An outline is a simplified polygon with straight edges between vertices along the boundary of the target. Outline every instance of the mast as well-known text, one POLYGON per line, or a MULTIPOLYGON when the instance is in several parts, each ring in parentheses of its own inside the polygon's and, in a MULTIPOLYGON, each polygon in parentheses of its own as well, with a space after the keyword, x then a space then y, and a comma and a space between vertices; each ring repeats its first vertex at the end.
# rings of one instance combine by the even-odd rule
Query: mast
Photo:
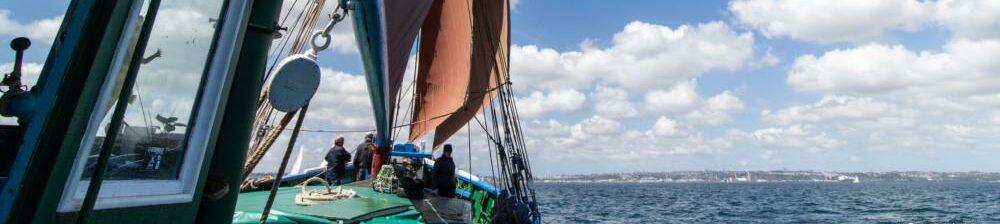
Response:
POLYGON ((372 104, 376 130, 375 142, 380 148, 389 146, 392 142, 391 135, 398 95, 414 40, 432 4, 432 0, 415 0, 395 1, 373 0, 353 0, 355 33, 364 64, 365 75, 372 104))

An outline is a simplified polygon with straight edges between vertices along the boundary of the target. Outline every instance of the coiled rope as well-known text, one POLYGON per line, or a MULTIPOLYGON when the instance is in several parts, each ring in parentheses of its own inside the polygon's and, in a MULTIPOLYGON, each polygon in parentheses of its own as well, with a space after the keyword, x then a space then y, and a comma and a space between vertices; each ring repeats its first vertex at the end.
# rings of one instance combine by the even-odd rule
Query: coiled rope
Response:
POLYGON ((339 187, 332 189, 328 182, 319 177, 312 177, 302 184, 300 185, 301 189, 301 192, 295 196, 295 204, 301 206, 307 206, 319 204, 319 203, 351 198, 358 197, 356 192, 352 190, 339 187), (321 189, 317 190, 307 190, 306 186, 315 181, 318 181, 325 186, 325 191, 321 189))

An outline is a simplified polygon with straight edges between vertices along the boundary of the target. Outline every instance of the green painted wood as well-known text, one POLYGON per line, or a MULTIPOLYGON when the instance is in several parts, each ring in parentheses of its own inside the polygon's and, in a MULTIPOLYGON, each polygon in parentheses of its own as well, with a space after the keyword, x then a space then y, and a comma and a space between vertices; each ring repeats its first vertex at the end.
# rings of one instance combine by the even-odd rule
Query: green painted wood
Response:
POLYGON ((198 223, 227 223, 232 221, 241 181, 242 168, 249 142, 254 114, 258 106, 256 97, 260 94, 265 67, 267 63, 266 59, 273 37, 273 31, 259 28, 273 27, 278 16, 282 1, 274 0, 252 1, 248 25, 241 46, 240 54, 237 60, 236 69, 228 91, 229 96, 224 105, 223 117, 216 120, 221 122, 218 130, 217 139, 206 163, 208 170, 202 174, 217 176, 228 184, 228 192, 220 199, 201 202, 197 214, 198 223))
MULTIPOLYGON (((302 191, 299 187, 291 187, 279 188, 274 201, 272 209, 277 211, 281 211, 287 213, 300 214, 321 217, 338 220, 354 220, 366 215, 373 213, 397 210, 407 211, 412 209, 413 204, 407 199, 399 197, 394 194, 388 194, 376 192, 369 187, 345 186, 340 186, 344 189, 354 190, 358 195, 358 197, 339 200, 331 202, 308 206, 299 206, 294 203, 294 197, 302 191)), ((270 191, 259 191, 241 194, 237 204, 236 209, 240 211, 261 211, 268 197, 270 191)), ((306 188, 312 190, 324 189, 326 187, 318 186, 310 186, 306 188)))
MULTIPOLYGON (((91 223, 126 223, 149 224, 196 223, 193 215, 197 208, 190 203, 182 203, 180 204, 174 204, 127 208, 109 209, 95 210, 88 222, 91 223)), ((75 221, 76 217, 75 213, 60 213, 55 222, 49 223, 71 223, 75 221)))
POLYGON ((472 205, 472 223, 492 223, 493 208, 497 197, 482 189, 477 187, 461 179, 458 179, 457 188, 470 193, 470 198, 468 198, 472 205))
POLYGON ((409 211, 394 215, 390 216, 380 217, 360 222, 360 223, 365 224, 419 224, 423 223, 424 218, 420 212, 414 209, 409 211))
POLYGON ((75 118, 74 113, 80 101, 92 70, 108 63, 99 63, 107 57, 101 55, 106 32, 109 28, 115 26, 111 23, 118 0, 79 0, 71 3, 47 59, 37 85, 30 92, 37 97, 37 106, 32 117, 27 121, 24 137, 11 171, 11 178, 0 195, 0 218, 10 223, 29 223, 37 212, 46 212, 40 210, 42 204, 50 202, 39 200, 51 192, 45 186, 53 183, 51 173, 58 172, 52 168, 59 164, 57 157, 61 152, 61 146, 75 118))
MULTIPOLYGON (((339 223, 325 219, 304 215, 286 213, 279 211, 272 211, 269 215, 266 222, 270 224, 332 224, 339 223)), ((232 223, 235 224, 258 224, 262 215, 262 212, 250 212, 238 211, 234 213, 232 223)))
MULTIPOLYGON (((80 146, 80 141, 64 141, 55 157, 52 170, 44 189, 45 193, 39 201, 37 209, 33 219, 36 223, 50 223, 51 219, 55 216, 55 212, 71 169, 80 146)), ((110 63, 103 63, 99 66, 94 66, 88 74, 78 101, 78 107, 74 110, 69 124, 65 134, 65 139, 82 139, 94 105, 95 105, 107 73, 110 68, 110 63)), ((131 1, 120 1, 116 4, 107 26, 101 46, 95 61, 111 61, 119 41, 124 25, 127 12, 131 6, 131 1)))

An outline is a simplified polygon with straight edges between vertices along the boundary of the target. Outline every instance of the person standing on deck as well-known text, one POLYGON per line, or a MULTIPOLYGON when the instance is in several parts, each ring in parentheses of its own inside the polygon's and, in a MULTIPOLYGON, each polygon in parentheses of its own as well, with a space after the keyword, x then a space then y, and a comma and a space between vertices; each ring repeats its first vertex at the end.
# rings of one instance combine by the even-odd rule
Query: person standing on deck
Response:
MULTIPOLYGON (((383 165, 389 162, 391 150, 389 146, 381 146, 373 144, 371 149, 372 151, 371 169, 370 174, 373 179, 377 179, 380 171, 383 165)), ((374 182, 372 182, 372 186, 374 186, 374 182)), ((371 135, 374 136, 374 134, 371 135)))
POLYGON ((372 152, 374 147, 373 140, 373 135, 370 133, 364 137, 364 141, 356 147, 355 152, 353 163, 355 167, 356 176, 356 180, 359 181, 368 179, 371 166, 372 152))
POLYGON ((330 148, 324 159, 327 163, 327 168, 325 178, 330 184, 341 185, 341 180, 344 176, 346 163, 350 161, 351 157, 350 153, 346 151, 343 146, 344 142, 343 136, 339 136, 335 139, 334 146, 330 148))
POLYGON ((451 144, 445 144, 442 155, 436 159, 432 173, 433 183, 437 190, 438 196, 451 198, 455 196, 456 182, 455 172, 456 168, 453 160, 451 154, 453 150, 451 144))

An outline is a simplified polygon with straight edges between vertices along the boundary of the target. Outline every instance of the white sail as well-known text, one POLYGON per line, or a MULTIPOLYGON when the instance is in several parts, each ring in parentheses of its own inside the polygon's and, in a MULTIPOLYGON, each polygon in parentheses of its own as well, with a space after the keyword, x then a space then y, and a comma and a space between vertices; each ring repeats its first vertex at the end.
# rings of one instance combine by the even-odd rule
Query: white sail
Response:
POLYGON ((306 150, 304 147, 300 147, 295 164, 294 164, 290 173, 288 174, 299 174, 301 170, 303 159, 303 155, 306 150))

